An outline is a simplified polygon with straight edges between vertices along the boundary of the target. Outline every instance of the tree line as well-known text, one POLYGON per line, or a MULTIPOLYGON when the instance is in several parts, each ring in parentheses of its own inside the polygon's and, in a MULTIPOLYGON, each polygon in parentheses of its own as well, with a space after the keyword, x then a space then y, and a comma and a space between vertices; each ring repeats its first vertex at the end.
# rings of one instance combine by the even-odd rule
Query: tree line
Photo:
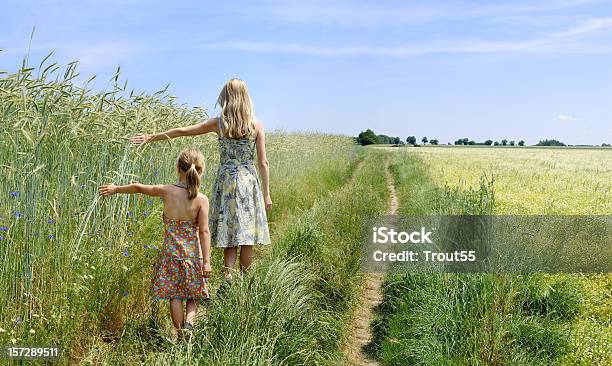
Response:
MULTIPOLYGON (((416 146, 420 146, 417 142, 417 136, 408 136, 404 142, 400 137, 374 133, 370 128, 365 131, 362 131, 355 139, 356 142, 362 145, 381 144, 402 145, 406 144, 416 146)), ((489 139, 482 142, 478 142, 467 138, 461 138, 454 141, 453 145, 474 145, 497 146, 525 146, 525 140, 519 140, 519 141, 503 139, 499 141, 494 141, 489 139)), ((571 146, 555 139, 543 139, 533 146, 571 146)), ((419 141, 424 145, 428 143, 432 145, 439 145, 439 140, 434 138, 430 139, 424 135, 419 141)), ((603 142, 602 147, 610 147, 610 144, 604 143, 603 142)), ((449 141, 446 145, 452 145, 449 141)), ((582 146, 592 146, 590 145, 579 145, 582 146)))

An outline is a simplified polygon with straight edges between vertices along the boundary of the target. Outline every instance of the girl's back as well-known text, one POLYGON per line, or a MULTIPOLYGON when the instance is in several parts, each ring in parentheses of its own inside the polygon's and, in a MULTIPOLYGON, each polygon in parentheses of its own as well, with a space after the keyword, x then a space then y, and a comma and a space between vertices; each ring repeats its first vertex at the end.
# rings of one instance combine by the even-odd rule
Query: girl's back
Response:
POLYGON ((170 185, 166 186, 166 197, 164 200, 164 213, 166 217, 183 221, 196 219, 199 210, 201 206, 201 199, 203 196, 200 192, 196 198, 197 199, 190 200, 186 189, 178 185, 170 185))

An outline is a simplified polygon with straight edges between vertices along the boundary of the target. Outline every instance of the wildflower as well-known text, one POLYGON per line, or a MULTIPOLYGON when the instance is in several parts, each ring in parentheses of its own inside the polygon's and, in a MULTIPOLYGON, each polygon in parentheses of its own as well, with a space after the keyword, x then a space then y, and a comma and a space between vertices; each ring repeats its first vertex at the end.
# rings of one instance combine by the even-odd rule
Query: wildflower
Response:
POLYGON ((5 333, 5 329, 1 328, 0 329, 0 333, 5 333))
POLYGON ((143 247, 145 248, 143 249, 148 249, 149 247, 149 246, 145 244, 143 247))
POLYGON ((129 211, 127 212, 127 216, 131 218, 133 216, 133 212, 129 211))
POLYGON ((14 214, 14 216, 18 219, 22 217, 23 217, 23 213, 19 211, 15 211, 14 214))
POLYGON ((35 313, 33 313, 32 316, 33 317, 37 318, 41 316, 40 315, 35 313))
POLYGON ((80 189, 84 189, 86 187, 85 184, 81 184, 80 187, 80 189))
POLYGON ((4 240, 4 236, 0 235, 0 241, 4 240))
POLYGON ((10 229, 7 227, 0 227, 0 231, 7 231, 10 229))
POLYGON ((29 332, 31 334, 35 334, 35 330, 34 329, 30 329, 29 332))
POLYGON ((148 211, 144 211, 143 213, 143 217, 145 217, 145 218, 149 216, 149 212, 148 211))
POLYGON ((147 205, 152 205, 153 204, 153 200, 149 199, 148 201, 147 199, 147 205))
POLYGON ((127 266, 124 265, 122 268, 123 270, 127 272, 129 270, 127 266))
POLYGON ((151 245, 151 249, 156 250, 158 249, 157 246, 153 245, 152 247, 151 245))
POLYGON ((22 323, 22 321, 21 317, 16 317, 14 320, 15 324, 18 325, 22 323))
POLYGON ((157 170, 154 171, 154 176, 158 176, 159 175, 159 171, 157 170))
POLYGON ((48 219, 47 222, 49 224, 53 224, 55 221, 52 219, 48 219))
POLYGON ((134 236, 133 235, 133 232, 129 232, 126 234, 130 237, 134 236))
POLYGON ((48 237, 48 239, 54 239, 55 237, 55 235, 51 234, 49 234, 48 237))
POLYGON ((128 249, 126 248, 123 253, 123 256, 127 257, 129 254, 128 249))
POLYGON ((19 196, 20 192, 18 191, 13 191, 15 192, 11 192, 10 195, 14 198, 20 197, 19 196))
POLYGON ((126 290, 123 291, 123 296, 124 298, 128 296, 128 291, 126 290))
POLYGON ((17 340, 18 339, 12 338, 11 341, 12 344, 16 344, 17 340))

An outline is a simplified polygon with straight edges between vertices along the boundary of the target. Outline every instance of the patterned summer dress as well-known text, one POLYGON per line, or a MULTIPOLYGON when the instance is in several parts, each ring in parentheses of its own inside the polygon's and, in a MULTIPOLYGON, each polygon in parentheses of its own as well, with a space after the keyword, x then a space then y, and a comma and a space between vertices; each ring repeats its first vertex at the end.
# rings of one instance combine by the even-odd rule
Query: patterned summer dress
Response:
POLYGON ((207 299, 209 294, 206 280, 203 276, 203 260, 199 259, 199 245, 197 219, 184 221, 171 219, 162 214, 165 234, 164 243, 154 268, 154 276, 152 282, 152 297, 157 300, 178 298, 183 299, 207 299))
POLYGON ((270 244, 270 239, 265 208, 264 200, 254 162, 256 147, 255 139, 246 138, 240 139, 231 139, 223 136, 221 118, 219 116, 219 149, 220 161, 217 178, 214 185, 210 207, 209 225, 212 245, 219 248, 224 248, 243 245, 270 244))

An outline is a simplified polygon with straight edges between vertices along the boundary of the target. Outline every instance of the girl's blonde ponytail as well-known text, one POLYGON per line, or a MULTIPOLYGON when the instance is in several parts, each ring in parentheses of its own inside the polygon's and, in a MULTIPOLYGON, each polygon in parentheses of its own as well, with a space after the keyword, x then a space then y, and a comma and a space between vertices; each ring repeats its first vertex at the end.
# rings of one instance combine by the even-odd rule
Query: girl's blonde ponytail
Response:
POLYGON ((182 151, 178 158, 177 165, 186 175, 186 182, 188 193, 188 197, 190 200, 195 198, 198 194, 201 181, 201 176, 204 170, 204 159, 202 154, 198 150, 192 149, 187 149, 182 151))

